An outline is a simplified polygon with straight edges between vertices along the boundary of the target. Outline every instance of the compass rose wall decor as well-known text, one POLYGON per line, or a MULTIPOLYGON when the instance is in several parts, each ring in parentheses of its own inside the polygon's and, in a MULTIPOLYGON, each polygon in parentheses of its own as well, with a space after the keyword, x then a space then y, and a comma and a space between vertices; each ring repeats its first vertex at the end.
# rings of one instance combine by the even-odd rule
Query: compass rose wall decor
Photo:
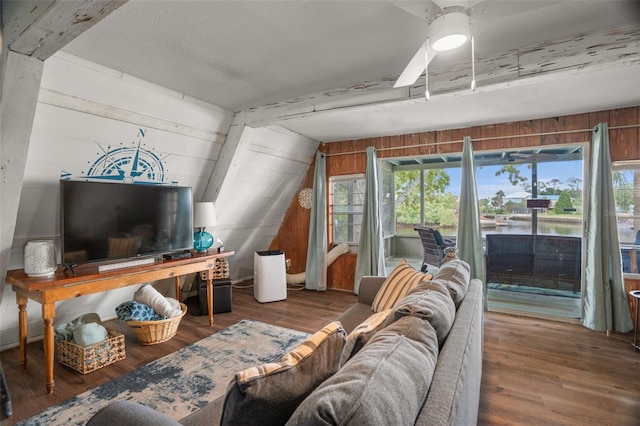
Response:
MULTIPOLYGON (((171 154, 162 156, 151 150, 146 148, 140 139, 129 143, 122 143, 116 147, 109 146, 105 147, 98 143, 99 150, 96 159, 91 162, 87 170, 79 176, 73 176, 69 173, 64 172, 60 175, 62 179, 80 178, 134 184, 168 184, 177 185, 176 181, 168 182, 166 173, 167 169, 166 160, 171 154)), ((143 138, 146 134, 146 130, 140 129, 138 133, 139 138, 143 138)))

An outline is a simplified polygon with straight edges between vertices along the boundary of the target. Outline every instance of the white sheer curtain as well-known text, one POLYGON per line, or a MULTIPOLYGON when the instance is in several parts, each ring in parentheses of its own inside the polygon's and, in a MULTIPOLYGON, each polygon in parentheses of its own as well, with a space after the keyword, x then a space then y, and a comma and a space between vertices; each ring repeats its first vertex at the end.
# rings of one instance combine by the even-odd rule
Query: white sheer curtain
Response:
POLYGON ((328 244, 327 240, 326 191, 326 158, 323 153, 317 152, 315 163, 312 203, 310 214, 310 222, 306 265, 305 288, 313 290, 325 291, 327 287, 327 248, 328 244))
POLYGON ((582 324, 591 329, 599 331, 607 331, 616 330, 622 332, 629 332, 633 327, 624 286, 621 257, 616 218, 613 191, 608 125, 600 122, 592 131, 591 184, 587 209, 587 222, 584 287, 582 293, 582 324))
POLYGON ((365 191, 362 223, 355 269, 354 286, 354 292, 358 295, 360 281, 363 276, 382 276, 386 275, 384 256, 383 238, 380 207, 378 193, 378 184, 377 155, 374 147, 368 147, 366 151, 367 157, 367 162, 365 180, 365 191))

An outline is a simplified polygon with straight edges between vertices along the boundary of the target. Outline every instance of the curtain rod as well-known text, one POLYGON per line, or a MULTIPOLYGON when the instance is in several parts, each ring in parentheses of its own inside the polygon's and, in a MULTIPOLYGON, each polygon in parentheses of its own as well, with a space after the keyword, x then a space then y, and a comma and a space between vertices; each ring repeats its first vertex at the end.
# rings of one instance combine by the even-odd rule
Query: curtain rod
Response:
MULTIPOLYGON (((588 129, 570 130, 551 132, 537 133, 514 135, 497 136, 482 138, 477 138, 470 140, 474 142, 514 138, 545 136, 567 134, 586 132, 590 132, 594 129, 588 129)), ((383 151, 403 149, 420 147, 435 146, 454 143, 462 143, 462 140, 454 140, 452 141, 447 141, 430 143, 413 145, 408 145, 395 147, 377 148, 378 151, 383 151)), ((359 150, 357 151, 344 152, 328 154, 323 154, 328 157, 361 153, 366 153, 366 150, 359 150)), ((633 128, 640 128, 640 124, 635 124, 631 125, 626 125, 609 127, 608 130, 615 130, 633 128)))

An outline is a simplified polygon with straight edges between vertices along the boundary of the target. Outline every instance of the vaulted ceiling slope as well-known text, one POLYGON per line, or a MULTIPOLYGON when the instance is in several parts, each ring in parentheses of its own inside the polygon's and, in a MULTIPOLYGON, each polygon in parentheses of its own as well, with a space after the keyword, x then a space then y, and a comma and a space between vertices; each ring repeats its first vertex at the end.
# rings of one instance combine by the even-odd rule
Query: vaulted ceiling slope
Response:
POLYGON ((424 80, 410 88, 392 89, 393 82, 426 38, 428 14, 433 14, 433 1, 387 2, 383 1, 159 1, 130 0, 63 48, 72 54, 236 112, 246 111, 246 122, 257 125, 279 124, 322 142, 448 128, 635 105, 640 104, 640 3, 634 0, 479 1, 469 10, 476 49, 478 88, 473 94, 469 89, 471 56, 469 44, 454 53, 438 55, 429 67, 431 100, 424 101, 424 80))

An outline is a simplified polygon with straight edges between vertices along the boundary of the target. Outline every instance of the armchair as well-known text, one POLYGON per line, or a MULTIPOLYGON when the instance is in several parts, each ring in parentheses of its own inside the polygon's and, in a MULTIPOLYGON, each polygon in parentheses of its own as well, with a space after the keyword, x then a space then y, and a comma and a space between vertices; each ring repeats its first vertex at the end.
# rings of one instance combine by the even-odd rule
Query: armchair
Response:
POLYGON ((429 266, 440 267, 445 256, 445 250, 450 247, 455 247, 455 241, 444 239, 438 230, 432 228, 416 225, 413 227, 418 233, 420 237, 424 252, 423 257, 423 261, 421 269, 422 272, 426 272, 429 266))

